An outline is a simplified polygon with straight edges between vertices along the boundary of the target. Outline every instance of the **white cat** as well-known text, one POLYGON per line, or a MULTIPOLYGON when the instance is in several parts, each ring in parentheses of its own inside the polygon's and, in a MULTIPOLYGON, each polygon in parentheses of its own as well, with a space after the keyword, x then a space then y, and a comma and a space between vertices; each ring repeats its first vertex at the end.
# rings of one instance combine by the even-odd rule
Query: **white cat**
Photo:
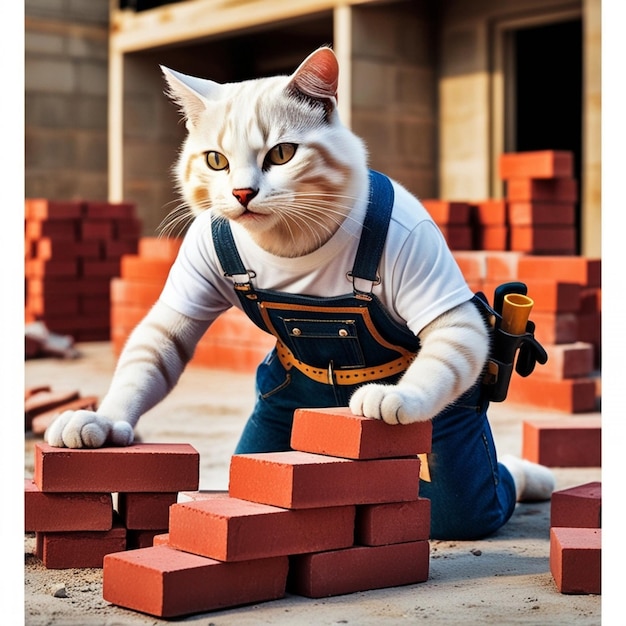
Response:
MULTIPOLYGON (((393 209, 375 277, 352 273, 365 215, 373 202, 367 153, 362 141, 341 123, 337 110, 338 65, 331 48, 321 48, 310 55, 293 74, 223 85, 162 68, 172 99, 178 104, 186 122, 187 133, 175 170, 178 188, 193 220, 159 301, 131 334, 119 359, 109 390, 97 411, 64 412, 50 427, 45 437, 50 445, 76 448, 131 444, 137 419, 171 392, 210 323, 231 306, 248 307, 255 322, 277 336, 277 348, 262 366, 278 367, 288 381, 310 379, 323 395, 335 390, 335 406, 345 393, 351 412, 397 425, 427 420, 451 410, 480 381, 490 349, 490 330, 439 231, 419 201, 394 180, 389 184, 393 209), (325 334, 333 322, 349 353, 313 363, 325 349, 325 334), (311 302, 330 298, 343 317, 326 316, 304 341, 313 322, 311 302), (234 249, 243 270, 227 272, 212 236, 221 243, 225 227, 232 238, 222 245, 234 249), (383 331, 358 307, 373 300, 380 304, 383 331), (390 374, 375 373, 368 359, 379 349, 386 356, 390 374), (377 342, 375 351, 351 341, 365 328, 377 342), (271 294, 293 294, 290 315, 286 315, 271 294), (354 298, 355 306, 345 304, 346 293, 354 298)), ((548 469, 515 459, 510 462, 518 499, 546 499, 554 489, 554 479, 548 469)), ((318 393, 307 390, 281 407, 288 413, 299 406, 311 406, 318 393)), ((281 437, 280 450, 288 447, 288 423, 281 437)), ((243 451, 250 449, 250 434, 243 451)))

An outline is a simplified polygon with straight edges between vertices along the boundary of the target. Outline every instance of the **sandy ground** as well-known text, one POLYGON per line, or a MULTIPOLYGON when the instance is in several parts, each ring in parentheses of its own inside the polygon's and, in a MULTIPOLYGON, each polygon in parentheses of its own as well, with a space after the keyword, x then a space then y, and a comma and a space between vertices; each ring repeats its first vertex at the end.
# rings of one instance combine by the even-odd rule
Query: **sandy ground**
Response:
MULTIPOLYGON (((289 595, 279 600, 185 617, 174 621, 207 626, 255 624, 315 625, 350 624, 362 626, 373 624, 530 624, 539 626, 571 624, 600 625, 602 596, 560 594, 549 570, 549 503, 518 504, 512 519, 492 537, 478 541, 431 541, 429 581, 414 585, 369 591, 317 600, 289 595)), ((142 441, 189 443, 200 452, 200 489, 227 489, 230 457, 254 399, 253 375, 189 367, 171 396, 143 417, 137 429, 142 441)), ((165 624, 170 622, 114 606, 102 599, 102 569, 47 570, 34 555, 35 543, 34 534, 25 534, 24 615, 27 626, 59 625, 102 626, 165 624)), ((82 356, 76 360, 38 359, 25 362, 25 386, 47 384, 56 389, 77 389, 83 395, 105 395, 116 360, 108 343, 78 344, 82 356)), ((522 420, 564 415, 504 404, 492 404, 490 417, 499 453, 520 454, 522 420)), ((601 468, 556 468, 557 490, 601 479, 601 468)), ((25 440, 24 477, 33 476, 33 444, 41 439, 27 436, 25 440)))

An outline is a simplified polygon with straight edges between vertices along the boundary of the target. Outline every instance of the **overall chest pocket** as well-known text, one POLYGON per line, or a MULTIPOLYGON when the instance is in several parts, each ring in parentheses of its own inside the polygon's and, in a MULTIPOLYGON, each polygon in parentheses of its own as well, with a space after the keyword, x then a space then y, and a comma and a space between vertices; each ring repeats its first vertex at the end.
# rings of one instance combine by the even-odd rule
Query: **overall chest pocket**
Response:
POLYGON ((283 328, 288 341, 288 346, 296 358, 306 364, 320 368, 326 368, 331 361, 336 368, 365 367, 365 361, 362 348, 359 341, 357 321, 353 319, 317 319, 283 318, 283 328))

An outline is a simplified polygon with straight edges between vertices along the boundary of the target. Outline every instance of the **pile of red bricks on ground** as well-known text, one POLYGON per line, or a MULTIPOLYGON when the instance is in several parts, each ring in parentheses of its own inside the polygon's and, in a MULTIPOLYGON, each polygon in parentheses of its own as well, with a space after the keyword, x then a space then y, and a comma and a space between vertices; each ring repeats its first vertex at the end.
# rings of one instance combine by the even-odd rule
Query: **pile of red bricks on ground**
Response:
POLYGON ((199 482, 199 453, 189 444, 135 444, 126 448, 75 449, 55 448, 43 443, 36 443, 33 479, 25 478, 25 531, 36 533, 36 554, 48 569, 85 568, 101 568, 105 554, 151 545, 154 536, 167 531, 169 508, 177 500, 178 492, 197 489, 199 482))
MULTIPOLYGON (((182 454, 175 446, 136 444, 126 449, 70 450, 37 445, 34 482, 26 481, 27 529, 37 530, 38 554, 48 567, 103 567, 103 598, 112 604, 160 617, 172 617, 281 598, 286 592, 316 598, 427 581, 429 570, 430 501, 418 496, 421 456, 431 450, 432 424, 424 422, 397 428, 380 421, 353 416, 347 409, 298 409, 295 414, 290 452, 238 455, 231 458, 229 492, 190 492, 189 482, 197 478, 197 458, 187 446, 182 454), (130 513, 120 511, 122 522, 111 524, 110 492, 125 493, 126 509, 140 496, 154 497, 154 492, 170 492, 184 490, 178 502, 169 504, 168 531, 154 536, 154 545, 132 549, 123 542, 130 513), (99 528, 88 531, 76 529, 76 519, 98 518, 99 528), (98 546, 83 547, 81 541, 98 538, 98 546), (74 564, 82 552, 87 564, 74 564), (87 513, 88 506, 101 511, 87 513)), ((136 507, 147 512, 167 506, 143 502, 136 507)))
POLYGON ((53 389, 49 386, 43 384, 42 386, 27 388, 25 392, 25 431, 30 431, 35 435, 43 436, 47 428, 58 415, 67 410, 96 410, 99 399, 95 396, 82 396, 78 390, 72 389, 53 389))
POLYGON ((110 338, 110 279, 119 275, 121 256, 136 253, 141 227, 140 222, 135 216, 134 204, 90 201, 56 201, 38 198, 30 198, 25 200, 25 286, 26 290, 25 317, 27 322, 42 320, 53 333, 72 336, 75 341, 104 341, 110 338))
POLYGON ((553 493, 551 503, 550 530, 550 570, 559 591, 565 594, 601 594, 601 544, 602 540, 601 521, 601 482, 592 482, 561 490, 553 493))

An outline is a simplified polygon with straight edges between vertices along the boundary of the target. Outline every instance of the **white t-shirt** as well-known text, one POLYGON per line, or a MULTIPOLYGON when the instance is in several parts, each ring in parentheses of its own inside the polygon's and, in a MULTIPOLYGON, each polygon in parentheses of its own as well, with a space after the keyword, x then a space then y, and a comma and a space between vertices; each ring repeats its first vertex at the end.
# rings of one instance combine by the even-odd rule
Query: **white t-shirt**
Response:
MULTIPOLYGON (((394 205, 386 242, 378 270, 382 281, 372 290, 396 320, 407 325, 416 335, 429 323, 446 311, 470 299, 472 294, 441 232, 420 202, 399 184, 394 182, 394 205)), ((310 296, 328 297, 352 294, 352 281, 345 275, 352 270, 367 204, 367 197, 363 197, 338 231, 326 244, 309 254, 295 258, 278 257, 267 252, 254 243, 246 231, 235 223, 230 223, 234 239, 245 268, 255 272, 254 287, 310 296)), ((207 211, 196 218, 189 228, 159 299, 175 310, 194 319, 212 321, 231 306, 241 307, 230 278, 225 277, 214 247, 211 234, 211 212, 207 211)))

